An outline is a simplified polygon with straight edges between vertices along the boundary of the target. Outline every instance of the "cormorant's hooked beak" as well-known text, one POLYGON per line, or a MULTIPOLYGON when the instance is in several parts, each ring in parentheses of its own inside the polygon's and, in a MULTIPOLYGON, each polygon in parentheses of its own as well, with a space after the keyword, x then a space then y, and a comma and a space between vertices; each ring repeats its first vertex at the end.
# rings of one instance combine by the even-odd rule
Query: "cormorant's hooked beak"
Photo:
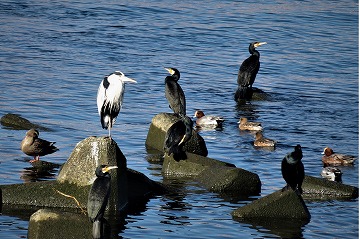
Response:
POLYGON ((115 169, 119 167, 117 166, 108 166, 106 167, 105 167, 102 169, 103 173, 110 171, 111 169, 115 169))
POLYGON ((173 69, 164 67, 172 76, 175 72, 173 69))
POLYGON ((260 46, 263 45, 267 44, 267 42, 259 42, 255 44, 254 45, 255 48, 260 46))

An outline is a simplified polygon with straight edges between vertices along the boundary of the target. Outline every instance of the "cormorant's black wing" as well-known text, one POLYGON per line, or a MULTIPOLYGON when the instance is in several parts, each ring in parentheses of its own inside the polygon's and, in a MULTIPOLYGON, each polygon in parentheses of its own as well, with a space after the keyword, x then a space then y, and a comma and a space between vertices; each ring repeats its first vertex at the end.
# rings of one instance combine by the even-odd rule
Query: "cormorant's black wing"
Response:
POLYGON ((167 80, 166 78, 165 83, 165 95, 169 103, 170 108, 174 111, 174 113, 186 115, 186 104, 185 95, 181 87, 178 83, 173 80, 167 80))
POLYGON ((245 60, 244 61, 241 65, 238 73, 238 77, 237 81, 240 86, 246 86, 246 87, 251 85, 254 83, 255 79, 260 67, 259 57, 255 55, 251 55, 250 57, 245 60))
POLYGON ((88 198, 87 209, 88 215, 91 221, 93 222, 97 220, 98 218, 103 217, 104 212, 108 201, 110 190, 110 177, 100 177, 102 178, 97 178, 94 182, 90 190, 88 198))

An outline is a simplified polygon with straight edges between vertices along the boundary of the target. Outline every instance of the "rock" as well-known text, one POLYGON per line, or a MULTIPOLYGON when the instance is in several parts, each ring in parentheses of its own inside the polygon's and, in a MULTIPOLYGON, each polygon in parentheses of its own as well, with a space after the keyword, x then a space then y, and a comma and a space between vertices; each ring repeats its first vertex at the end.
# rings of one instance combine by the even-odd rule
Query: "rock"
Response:
POLYGON ((24 118, 17 114, 13 114, 9 113, 0 118, 0 123, 5 127, 10 128, 16 130, 28 130, 32 128, 33 128, 44 131, 51 131, 51 130, 45 127, 41 126, 37 124, 32 123, 28 120, 24 118))
POLYGON ((337 182, 327 180, 323 178, 318 178, 306 175, 302 185, 303 191, 302 196, 306 199, 335 199, 358 198, 359 194, 358 188, 353 186, 347 185, 337 182))
POLYGON ((47 181, 22 184, 4 185, 0 186, 3 194, 2 199, 3 204, 12 204, 34 206, 68 208, 74 208, 78 207, 74 199, 63 196, 59 192, 75 197, 84 208, 86 206, 88 194, 93 178, 95 178, 95 168, 97 163, 101 164, 116 165, 120 168, 110 171, 112 178, 112 189, 109 202, 109 210, 114 211, 118 211, 123 209, 129 201, 146 201, 153 195, 157 195, 166 192, 171 189, 151 180, 141 173, 126 168, 126 159, 117 145, 116 142, 106 137, 90 137, 79 142, 73 151, 68 160, 63 166, 56 181, 47 181), (128 187, 132 189, 128 192, 128 187))
POLYGON ((231 213, 233 217, 244 219, 265 218, 274 218, 291 219, 310 220, 311 217, 307 207, 304 202, 301 196, 292 190, 287 190, 283 192, 280 190, 261 198, 254 201, 246 205, 235 210, 231 213))
POLYGON ((49 239, 56 238, 92 238, 92 225, 87 216, 83 214, 67 212, 63 212, 46 209, 40 209, 31 215, 29 222, 28 233, 28 239, 41 239, 45 238, 49 239))
POLYGON ((237 168, 234 165, 214 159, 194 154, 187 153, 187 159, 185 160, 176 161, 170 156, 165 156, 162 173, 165 177, 184 177, 188 178, 190 177, 199 182, 206 188, 211 191, 216 192, 234 193, 246 195, 258 195, 261 190, 261 182, 257 174, 252 173, 243 169, 237 168))
POLYGON ((117 145, 116 142, 108 137, 89 137, 78 143, 66 162, 61 169, 57 178, 60 183, 66 182, 70 184, 75 184, 79 186, 84 186, 91 185, 95 176, 95 170, 97 166, 102 164, 114 166, 118 166, 118 168, 110 171, 111 177, 111 190, 109 200, 109 208, 113 207, 113 210, 120 210, 127 206, 128 200, 128 193, 126 171, 126 159, 117 145))
MULTIPOLYGON (((180 120, 178 117, 173 114, 167 113, 160 113, 152 118, 152 122, 150 126, 145 144, 148 147, 159 150, 164 152, 164 146, 165 136, 167 131, 171 126, 171 125, 180 120)), ((184 150, 188 152, 204 156, 207 156, 208 153, 204 139, 197 133, 193 129, 193 133, 191 138, 184 146, 184 150)))

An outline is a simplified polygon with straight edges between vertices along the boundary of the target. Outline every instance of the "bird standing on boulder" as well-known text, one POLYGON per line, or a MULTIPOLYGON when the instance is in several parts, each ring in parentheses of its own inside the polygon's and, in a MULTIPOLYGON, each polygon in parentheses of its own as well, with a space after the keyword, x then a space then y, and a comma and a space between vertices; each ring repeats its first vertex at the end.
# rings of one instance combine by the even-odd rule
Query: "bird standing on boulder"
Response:
POLYGON ((111 129, 113 126, 120 111, 122 106, 124 93, 125 89, 125 82, 129 82, 136 83, 136 81, 130 78, 126 77, 123 73, 119 71, 115 71, 115 72, 105 77, 100 84, 97 95, 97 102, 98 112, 100 116, 100 120, 103 128, 109 130, 109 137, 111 137, 111 129))
POLYGON ((117 168, 117 166, 113 166, 99 165, 95 171, 96 178, 89 192, 87 206, 87 210, 89 218, 93 224, 93 238, 101 238, 102 228, 102 222, 104 214, 108 201, 110 193, 111 185, 111 177, 109 173, 110 170, 117 168))
POLYGON ((252 97, 253 89, 252 91, 252 86, 255 80, 257 74, 260 68, 260 53, 255 49, 258 47, 262 45, 267 44, 266 42, 252 42, 249 46, 249 53, 252 55, 245 60, 244 60, 239 69, 238 74, 237 82, 238 84, 238 88, 235 94, 235 99, 236 101, 240 99, 250 100, 252 97))
POLYGON ((180 72, 175 68, 164 68, 171 74, 165 78, 165 96, 169 103, 169 107, 173 110, 175 114, 180 115, 186 115, 186 104, 185 95, 181 87, 178 83, 178 81, 180 78, 180 72))
POLYGON ((35 129, 30 129, 26 134, 20 145, 21 150, 26 154, 35 158, 29 162, 32 163, 40 160, 40 156, 45 156, 43 155, 51 154, 59 150, 54 144, 56 143, 54 142, 50 142, 46 140, 39 138, 39 131, 35 129))
POLYGON ((299 145, 295 146, 294 151, 288 154, 283 158, 281 166, 282 175, 287 184, 285 188, 282 190, 286 189, 291 188, 295 191, 297 188, 300 193, 302 193, 302 184, 305 176, 304 167, 304 166, 301 160, 303 156, 301 146, 298 144, 299 145))
POLYGON ((185 116, 181 116, 181 119, 172 125, 168 130, 165 137, 164 147, 164 151, 169 155, 173 154, 173 158, 177 161, 187 158, 186 154, 183 150, 183 147, 186 142, 189 141, 192 135, 193 127, 193 122, 188 116, 184 115, 185 116))

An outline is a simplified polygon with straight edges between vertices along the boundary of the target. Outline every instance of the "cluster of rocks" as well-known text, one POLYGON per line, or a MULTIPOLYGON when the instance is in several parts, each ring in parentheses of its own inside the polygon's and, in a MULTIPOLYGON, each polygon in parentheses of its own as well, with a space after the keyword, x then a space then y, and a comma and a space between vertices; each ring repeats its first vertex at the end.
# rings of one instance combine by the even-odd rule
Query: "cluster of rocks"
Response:
MULTIPOLYGON (((119 215, 133 208, 145 207, 146 203, 152 196, 176 192, 176 190, 166 185, 152 180, 141 173, 127 168, 126 159, 115 141, 108 137, 89 137, 78 143, 66 162, 62 167, 56 180, 32 183, 7 185, 0 186, 3 211, 14 206, 31 208, 46 207, 31 215, 28 233, 28 238, 60 238, 63 233, 71 233, 74 238, 91 238, 91 224, 85 214, 80 213, 86 203, 96 166, 102 164, 118 166, 116 170, 111 171, 111 193, 107 209, 109 216, 119 219, 119 215)), ((164 178, 185 178, 196 181, 209 191, 236 195, 251 196, 258 196, 261 192, 261 182, 258 175, 225 162, 207 157, 207 149, 204 139, 194 131, 191 140, 186 143, 184 147, 187 152, 187 160, 176 161, 170 156, 164 156, 162 171, 164 178)), ((310 214, 301 196, 307 199, 320 198, 358 198, 358 188, 309 176, 306 176, 303 185, 303 196, 299 195, 292 190, 278 191, 254 201, 233 211, 232 215, 235 220, 255 220, 260 221, 266 219, 294 219, 306 222, 310 220, 310 214)), ((164 140, 167 129, 179 119, 174 114, 160 113, 154 117, 150 126, 146 141, 147 148, 163 151, 164 140)))

